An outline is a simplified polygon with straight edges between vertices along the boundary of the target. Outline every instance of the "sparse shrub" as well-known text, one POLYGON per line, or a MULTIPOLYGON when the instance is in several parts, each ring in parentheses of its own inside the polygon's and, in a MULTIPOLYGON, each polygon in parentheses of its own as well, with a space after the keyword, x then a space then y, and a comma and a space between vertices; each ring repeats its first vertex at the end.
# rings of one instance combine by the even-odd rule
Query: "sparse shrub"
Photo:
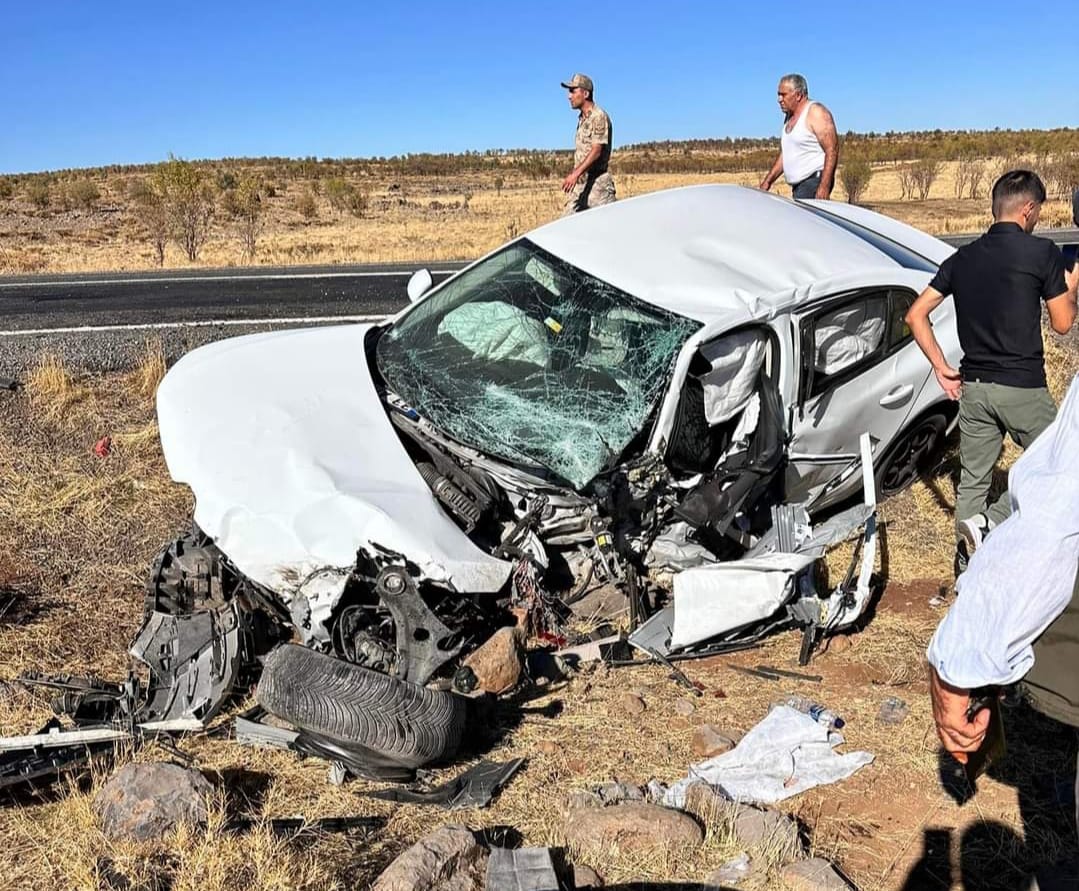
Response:
POLYGON ((166 208, 163 187, 159 177, 155 176, 151 179, 137 178, 128 184, 128 194, 134 205, 134 214, 140 225, 144 228, 153 247, 158 266, 163 266, 165 248, 169 234, 169 218, 166 208))
POLYGON ((942 166, 940 161, 933 157, 924 157, 914 162, 911 166, 914 179, 914 186, 920 200, 927 200, 933 183, 939 175, 942 166))
POLYGON ((852 204, 857 204, 866 190, 873 173, 872 167, 868 160, 856 155, 852 156, 848 155, 844 159, 839 172, 840 179, 847 193, 847 201, 852 204))
POLYGON ((88 179, 79 179, 70 184, 67 188, 66 193, 68 198, 73 205, 87 211, 92 210, 95 202, 101 197, 100 192, 96 184, 88 179))
POLYGON ((155 175, 163 195, 171 235, 191 262, 197 260, 199 250, 208 237, 210 225, 214 212, 214 203, 212 191, 201 170, 190 162, 170 156, 169 160, 160 165, 155 175))
POLYGON ((233 190, 237 187, 238 183, 236 175, 232 172, 228 170, 219 170, 216 175, 215 180, 216 185, 219 191, 226 192, 233 190))
POLYGON ((900 188, 900 193, 901 200, 909 200, 913 197, 916 186, 916 179, 912 164, 901 164, 896 161, 896 170, 900 188))
POLYGON ((236 209, 234 214, 239 224, 239 233, 245 260, 250 261, 254 259, 257 239, 263 228, 261 195, 259 182, 253 175, 245 174, 240 180, 234 191, 229 193, 234 196, 236 209))
POLYGON ((463 210, 468 211, 469 209, 469 203, 473 196, 472 192, 468 191, 462 192, 462 204, 463 210))
POLYGON ((294 208, 305 220, 310 221, 316 218, 318 214, 318 209, 315 196, 311 190, 307 189, 300 194, 296 199, 294 203, 294 208))
POLYGON ((955 198, 963 198, 965 194, 970 199, 978 199, 986 174, 986 163, 982 159, 969 155, 964 155, 957 161, 955 184, 955 198))
POLYGON ((26 197, 37 208, 43 210, 48 208, 51 199, 50 188, 48 180, 43 177, 35 177, 28 182, 26 189, 26 197))
POLYGON ((0 177, 0 200, 6 200, 11 198, 13 194, 14 188, 13 184, 10 178, 6 177, 0 177))
POLYGON ((348 204, 350 212, 357 218, 362 218, 365 214, 369 205, 369 195, 365 190, 353 189, 350 194, 348 204))
POLYGON ((351 194, 353 190, 351 186, 342 178, 331 178, 325 182, 323 190, 326 197, 330 205, 334 210, 343 211, 348 208, 351 194))
POLYGON ((493 184, 496 191, 496 194, 499 198, 501 195, 502 189, 504 185, 504 179, 500 174, 494 178, 493 184))

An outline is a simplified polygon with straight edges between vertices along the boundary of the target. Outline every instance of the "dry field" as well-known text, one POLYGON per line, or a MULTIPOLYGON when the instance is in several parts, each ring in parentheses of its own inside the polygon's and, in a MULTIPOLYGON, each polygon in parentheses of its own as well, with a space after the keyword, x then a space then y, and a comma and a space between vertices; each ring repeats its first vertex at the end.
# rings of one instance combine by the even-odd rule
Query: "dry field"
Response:
MULTIPOLYGON (((274 185, 274 195, 264 194, 261 204, 262 227, 253 259, 255 265, 323 264, 472 259, 559 215, 562 199, 557 179, 535 180, 511 172, 483 174, 442 177, 351 177, 348 184, 368 196, 368 207, 361 218, 333 208, 319 181, 283 180, 268 169, 259 174, 274 185), (300 209, 300 198, 313 189, 313 219, 306 219, 300 209)), ((0 274, 128 270, 156 268, 155 252, 137 220, 128 197, 130 183, 141 174, 113 173, 92 176, 100 196, 90 209, 39 209, 21 192, 0 200, 0 274)), ((877 165, 861 203, 936 234, 982 230, 990 221, 987 198, 972 200, 953 197, 957 162, 945 162, 926 200, 902 200, 897 170, 890 164, 877 165)), ((172 243, 165 249, 165 268, 240 266, 244 261, 238 225, 219 211, 195 265, 172 243)), ((618 194, 623 198, 665 188, 709 182, 733 182, 755 186, 764 171, 739 174, 616 174, 618 194)), ((1043 226, 1070 225, 1071 209, 1064 201, 1050 201, 1043 211, 1043 226)), ((1016 158, 987 160, 988 175, 1019 162, 1016 158)), ((846 200, 841 184, 833 197, 846 200)), ((780 183, 777 192, 790 192, 780 183)))
MULTIPOLYGON (((356 794, 363 784, 330 785, 325 762, 240 747, 221 736, 191 737, 179 745, 221 788, 213 819, 206 831, 182 831, 158 843, 114 843, 102 836, 89 805, 104 775, 0 800, 0 888, 277 889, 364 888, 402 847, 448 821, 493 833, 518 832, 526 844, 562 845, 561 801, 569 791, 602 781, 675 781, 693 760, 689 740, 696 724, 710 722, 746 731, 765 715, 770 701, 795 690, 827 703, 847 719, 846 750, 867 749, 877 760, 846 781, 803 794, 780 805, 800 820, 811 851, 834 860, 861 889, 1019 888, 1022 871, 1076 853, 1064 789, 1074 758, 1074 739, 1023 709, 1008 713, 1013 757, 982 784, 976 799, 960 805, 944 791, 924 679, 924 648, 950 597, 951 519, 955 462, 951 455, 931 478, 883 505, 882 596, 864 630, 836 640, 814 658, 809 670, 824 676, 823 683, 774 684, 732 672, 727 664, 796 666, 798 635, 777 635, 757 651, 683 665, 687 674, 706 688, 688 719, 673 710, 685 692, 656 667, 603 670, 543 689, 523 715, 511 701, 502 704, 486 755, 497 760, 524 755, 529 763, 489 809, 453 813, 371 800, 356 794), (371 838, 337 835, 278 838, 262 825, 243 835, 226 830, 229 817, 385 815, 386 828, 371 838), (911 714, 898 728, 877 724, 878 706, 890 694, 906 700, 911 714), (640 690, 649 708, 642 717, 628 715, 618 701, 627 689, 640 690), (544 717, 542 707, 558 702, 562 712, 544 717)), ((168 480, 156 437, 151 395, 164 367, 152 344, 139 368, 126 374, 75 378, 55 362, 44 361, 23 391, 0 396, 0 680, 31 670, 122 676, 125 648, 142 615, 142 580, 159 545, 184 527, 192 503, 188 491, 168 480), (108 433, 114 449, 106 459, 95 456, 92 444, 108 433)), ((647 880, 675 888, 700 880, 737 852, 724 823, 713 820, 703 847, 689 857, 629 858, 613 850, 595 866, 611 887, 647 880)), ((0 733, 32 733, 48 716, 48 704, 17 687, 0 683, 0 733)), ((1059 398, 1079 363, 1073 349, 1050 339, 1051 387, 1059 398)), ((770 887, 769 851, 752 851, 762 868, 751 887, 770 887)), ((169 753, 151 746, 119 759, 169 760, 169 753)), ((439 772, 442 779, 462 769, 456 765, 439 772)), ((845 554, 835 553, 831 565, 845 565, 845 554)))

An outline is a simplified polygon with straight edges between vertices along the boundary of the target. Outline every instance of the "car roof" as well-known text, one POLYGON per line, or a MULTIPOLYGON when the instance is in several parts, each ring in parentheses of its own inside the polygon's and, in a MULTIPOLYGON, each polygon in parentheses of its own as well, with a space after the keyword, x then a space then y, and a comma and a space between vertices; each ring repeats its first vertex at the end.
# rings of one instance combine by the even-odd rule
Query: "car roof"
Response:
MULTIPOLYGON (((820 295, 819 285, 831 279, 848 284, 861 279, 886 281, 904 268, 880 249, 824 216, 783 197, 744 186, 718 184, 686 187, 650 193, 554 221, 527 234, 534 243, 591 274, 647 302, 708 324, 727 320, 732 324, 769 316, 820 295)), ((924 244, 902 236, 907 227, 867 210, 855 222, 871 230, 873 217, 887 222, 887 237, 925 256, 924 244)))

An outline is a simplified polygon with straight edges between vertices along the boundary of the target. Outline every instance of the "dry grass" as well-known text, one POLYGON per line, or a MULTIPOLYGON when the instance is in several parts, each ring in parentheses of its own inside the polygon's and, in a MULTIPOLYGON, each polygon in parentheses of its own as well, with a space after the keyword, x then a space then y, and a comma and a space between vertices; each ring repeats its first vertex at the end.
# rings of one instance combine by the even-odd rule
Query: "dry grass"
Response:
MULTIPOLYGON (((165 267, 257 265, 431 261, 476 258, 518 234, 555 219, 561 211, 563 197, 557 179, 539 181, 504 172, 505 184, 495 189, 495 172, 449 177, 366 178, 358 185, 370 194, 370 207, 362 219, 333 208, 324 194, 315 196, 317 218, 307 221, 295 209, 295 194, 308 186, 300 181, 262 202, 265 226, 252 261, 244 259, 243 246, 230 222, 220 222, 194 265, 172 244, 166 248, 165 267)), ((103 196, 99 211, 45 215, 16 200, 0 203, 0 274, 147 269, 157 265, 154 254, 132 213, 125 193, 130 175, 114 174, 100 184, 103 196)), ((862 201, 870 207, 934 233, 979 231, 989 223, 988 200, 954 199, 956 162, 946 162, 926 201, 902 200, 898 174, 892 165, 877 165, 862 201)), ((620 198, 683 185, 722 182, 755 186, 764 171, 733 174, 629 174, 615 177, 620 198)), ((1043 208, 1043 226, 1070 225, 1071 210, 1067 202, 1051 201, 1043 208)), ((782 182, 774 188, 782 195, 790 192, 782 182)), ((833 197, 847 199, 841 185, 833 197)))
MULTIPOLYGON (((207 831, 183 830, 157 844, 110 843, 100 832, 90 806, 102 778, 0 804, 0 888, 99 888, 124 878, 134 887, 200 888, 363 888, 403 847, 448 821, 477 828, 514 827, 528 844, 562 845, 562 804, 568 791, 611 780, 673 782, 695 760, 689 744, 694 726, 707 722, 745 732, 763 717, 772 701, 798 691, 835 707, 848 720, 846 748, 872 751, 876 762, 842 783, 806 793, 783 804, 804 826, 813 851, 837 861, 862 889, 897 889, 921 851, 922 831, 930 825, 967 833, 993 819, 1013 828, 1023 825, 1015 787, 1025 780, 1014 769, 984 784, 973 805, 959 806, 940 791, 937 753, 924 686, 924 647, 943 610, 929 603, 950 582, 953 459, 947 457, 934 477, 884 504, 887 585, 866 630, 833 641, 811 664, 824 681, 771 684, 730 671, 729 665, 767 664, 797 669, 798 634, 775 635, 755 651, 682 666, 704 690, 689 718, 675 713, 674 702, 688 694, 656 666, 601 670, 548 686, 525 714, 506 703, 491 724, 484 754, 496 760, 523 756, 529 763, 489 809, 454 813, 363 798, 364 783, 330 786, 325 763, 284 752, 251 750, 217 737, 187 738, 181 746, 222 789, 207 831), (224 831, 227 817, 265 818, 297 814, 307 816, 382 815, 387 827, 372 838, 331 837, 282 840, 262 828, 240 836, 224 831), (912 713, 898 729, 877 724, 877 710, 888 695, 902 696, 912 713), (643 717, 628 714, 618 700, 626 688, 640 691, 649 708, 643 717), (552 755, 540 751, 541 741, 558 744, 552 755)), ((24 393, 0 395, 0 591, 16 594, 16 607, 0 618, 0 679, 29 670, 123 676, 124 650, 140 619, 142 578, 158 546, 184 527, 191 505, 187 490, 170 482, 158 449, 150 392, 160 370, 149 346, 143 368, 128 374, 76 379, 53 360, 44 361, 24 393), (93 454, 93 442, 111 434, 114 450, 104 459, 93 454)), ((705 845, 685 857, 673 851, 637 858, 612 850, 591 864, 612 884, 637 880, 696 882, 737 853, 726 813, 704 814, 705 845)), ((1063 837, 1048 816, 1022 836, 984 848, 987 862, 1004 850, 1021 862, 1059 855, 1063 837)), ((29 732, 50 714, 44 701, 7 687, 0 689, 1 732, 29 732)), ((1052 338, 1047 343, 1051 385, 1057 397, 1079 365, 1074 352, 1052 338)), ((761 868, 750 887, 772 887, 780 852, 768 844, 751 853, 761 868)), ((1068 749, 1063 743, 1039 755, 1038 773, 1067 771, 1068 749)), ((126 758, 168 759, 164 752, 149 747, 126 758)), ((459 764, 436 771, 436 782, 457 774, 459 764)), ((846 563, 841 550, 831 558, 833 573, 846 563)), ((1022 740, 1015 762, 1023 764, 1022 740)))

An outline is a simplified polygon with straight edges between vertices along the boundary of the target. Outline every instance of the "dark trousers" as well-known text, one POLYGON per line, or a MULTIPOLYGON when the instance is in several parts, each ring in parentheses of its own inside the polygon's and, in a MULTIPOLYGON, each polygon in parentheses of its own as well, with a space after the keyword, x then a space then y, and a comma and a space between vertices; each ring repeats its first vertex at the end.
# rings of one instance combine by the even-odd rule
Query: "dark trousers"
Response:
POLYGON ((816 193, 821 183, 821 173, 819 172, 796 184, 792 185, 792 197, 796 199, 812 199, 816 197, 816 193))

